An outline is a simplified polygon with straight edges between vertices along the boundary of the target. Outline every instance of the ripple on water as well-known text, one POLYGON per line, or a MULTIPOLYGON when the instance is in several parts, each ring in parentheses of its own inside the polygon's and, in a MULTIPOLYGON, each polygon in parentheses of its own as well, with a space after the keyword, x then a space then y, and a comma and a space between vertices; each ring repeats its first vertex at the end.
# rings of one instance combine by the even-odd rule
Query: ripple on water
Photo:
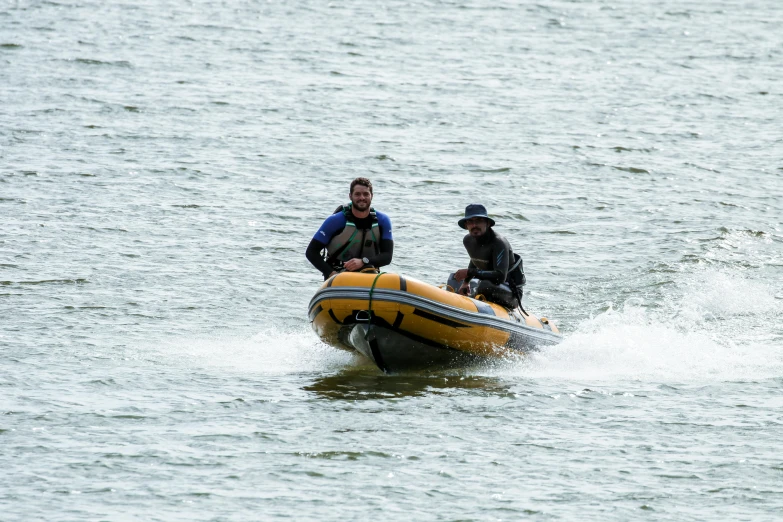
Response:
POLYGON ((780 51, 762 44, 778 41, 782 14, 774 0, 762 0, 730 12, 717 0, 686 7, 662 3, 386 3, 247 3, 236 10, 219 3, 69 3, 18 1, 0 13, 3 108, 0 256, 0 363, 3 516, 9 520, 178 519, 248 518, 363 519, 371 511, 415 519, 559 518, 628 520, 648 511, 670 519, 774 519, 783 509, 780 493, 781 295, 780 124, 780 51), (323 280, 303 256, 314 231, 345 197, 349 181, 359 175, 373 179, 376 207, 394 220, 395 260, 387 269, 434 283, 468 262, 456 222, 468 202, 483 202, 526 265, 526 308, 555 319, 567 335, 562 345, 530 355, 445 373, 384 376, 365 359, 320 343, 306 320, 307 302, 323 280))

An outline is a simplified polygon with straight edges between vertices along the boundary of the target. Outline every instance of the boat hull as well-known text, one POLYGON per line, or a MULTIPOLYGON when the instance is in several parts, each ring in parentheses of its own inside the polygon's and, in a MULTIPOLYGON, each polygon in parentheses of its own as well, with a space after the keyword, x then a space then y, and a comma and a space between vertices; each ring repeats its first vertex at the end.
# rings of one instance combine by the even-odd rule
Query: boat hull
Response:
POLYGON ((351 347, 372 361, 382 370, 386 372, 392 372, 459 367, 482 360, 482 356, 436 344, 423 339, 415 339, 401 331, 377 325, 356 324, 344 327, 341 337, 346 339, 345 344, 351 347))

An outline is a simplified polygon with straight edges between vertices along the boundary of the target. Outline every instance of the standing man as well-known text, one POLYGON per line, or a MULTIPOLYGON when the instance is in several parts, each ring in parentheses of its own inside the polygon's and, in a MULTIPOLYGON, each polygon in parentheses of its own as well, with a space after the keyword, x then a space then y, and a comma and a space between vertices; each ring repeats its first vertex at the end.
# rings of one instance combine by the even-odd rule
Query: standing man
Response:
POLYGON ((461 294, 474 296, 481 294, 488 300, 509 308, 515 308, 521 305, 522 287, 525 283, 521 257, 513 253, 508 241, 492 229, 496 222, 488 216, 486 208, 479 204, 469 204, 465 210, 465 216, 458 221, 459 226, 469 232, 463 239, 463 243, 470 257, 469 268, 457 270, 452 279, 463 282, 457 292, 461 294), (471 292, 470 282, 474 278, 480 280, 475 289, 471 292))
POLYGON ((326 219, 311 241, 306 251, 306 257, 324 276, 324 280, 341 271, 358 271, 368 268, 379 268, 391 263, 393 252, 392 226, 389 217, 385 214, 375 211, 371 206, 373 195, 372 185, 369 179, 359 176, 351 182, 349 193, 350 203, 339 207, 332 216, 326 219), (321 253, 325 247, 326 251, 325 259, 321 253))

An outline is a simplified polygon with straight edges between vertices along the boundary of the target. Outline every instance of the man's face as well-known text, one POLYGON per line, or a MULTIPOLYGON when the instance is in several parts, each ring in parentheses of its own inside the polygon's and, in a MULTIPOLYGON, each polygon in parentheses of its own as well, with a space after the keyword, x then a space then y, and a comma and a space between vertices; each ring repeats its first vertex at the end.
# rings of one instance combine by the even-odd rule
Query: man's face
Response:
POLYGON ((485 234, 487 230, 488 226, 488 220, 485 218, 478 217, 476 218, 472 218, 465 221, 465 224, 469 232, 472 237, 479 237, 485 234))
POLYGON ((368 187, 357 183, 350 195, 350 199, 355 209, 361 212, 368 210, 370 208, 373 196, 368 187))

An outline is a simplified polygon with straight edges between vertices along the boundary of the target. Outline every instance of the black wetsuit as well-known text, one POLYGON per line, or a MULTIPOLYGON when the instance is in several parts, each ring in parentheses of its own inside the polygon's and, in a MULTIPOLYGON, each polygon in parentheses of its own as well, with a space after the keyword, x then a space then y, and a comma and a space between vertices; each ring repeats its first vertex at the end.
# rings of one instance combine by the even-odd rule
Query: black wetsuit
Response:
POLYGON ((463 243, 471 259, 468 268, 468 275, 464 281, 469 282, 474 278, 480 280, 474 294, 482 294, 486 299, 510 308, 518 307, 520 303, 507 283, 510 269, 514 264, 515 257, 508 241, 502 236, 494 232, 493 228, 488 228, 486 233, 477 238, 467 234, 463 239, 463 243))

